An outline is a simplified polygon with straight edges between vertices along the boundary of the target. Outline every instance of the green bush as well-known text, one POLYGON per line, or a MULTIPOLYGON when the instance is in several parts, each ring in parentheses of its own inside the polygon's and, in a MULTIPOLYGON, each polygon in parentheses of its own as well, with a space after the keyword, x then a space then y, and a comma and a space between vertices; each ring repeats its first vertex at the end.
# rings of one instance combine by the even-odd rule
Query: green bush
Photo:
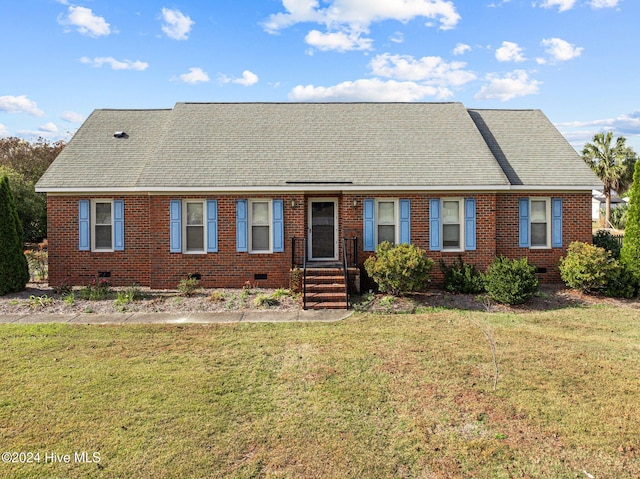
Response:
POLYGON ((621 247, 620 243, 616 237, 607 230, 599 230, 593 237, 593 244, 598 247, 600 247, 610 252, 612 257, 615 259, 619 259, 620 255, 621 247))
POLYGON ((625 235, 623 244, 620 255, 620 261, 631 275, 634 279, 634 284, 640 284, 640 161, 636 161, 634 170, 633 182, 630 191, 630 199, 625 230, 625 235))
POLYGON ((521 304, 527 301, 538 291, 539 281, 535 273, 536 267, 529 264, 527 258, 524 258, 512 260, 501 256, 495 259, 490 266, 485 276, 485 288, 490 299, 499 303, 508 304, 521 304))
POLYGON ((474 265, 464 263, 461 257, 458 257, 458 261, 449 266, 441 258, 440 263, 440 267, 444 275, 444 287, 447 292, 465 294, 476 294, 484 291, 484 277, 482 273, 478 271, 474 265))
POLYGON ((181 295, 189 297, 195 295, 196 291, 200 289, 200 283, 198 279, 194 276, 189 276, 189 277, 181 279, 178 284, 178 290, 181 295))
POLYGON ((609 277, 602 294, 610 297, 629 298, 633 298, 637 293, 638 286, 633 275, 624 264, 619 263, 619 269, 609 277))
POLYGON ((24 290, 30 278, 28 262, 23 250, 22 237, 22 226, 19 220, 13 195, 7 177, 3 176, 0 181, 0 295, 24 290))
POLYGON ((375 281, 382 292, 396 296, 424 289, 430 278, 429 274, 434 264, 422 249, 410 244, 400 244, 395 246, 388 242, 382 242, 376 249, 375 255, 366 259, 364 265, 366 272, 375 281))
POLYGON ((566 257, 561 258, 559 265, 561 277, 565 284, 571 288, 587 293, 601 292, 605 289, 609 281, 620 274, 620 266, 616 260, 611 256, 611 253, 603 248, 581 242, 574 242, 569 245, 566 257))

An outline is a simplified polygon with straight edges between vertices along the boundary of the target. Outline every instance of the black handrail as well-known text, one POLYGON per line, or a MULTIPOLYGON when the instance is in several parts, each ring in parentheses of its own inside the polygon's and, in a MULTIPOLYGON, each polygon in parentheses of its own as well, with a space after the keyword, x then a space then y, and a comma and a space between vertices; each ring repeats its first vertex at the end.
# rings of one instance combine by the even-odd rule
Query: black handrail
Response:
POLYGON ((343 237, 343 260, 342 264, 344 279, 345 286, 346 304, 346 309, 349 309, 349 275, 347 257, 347 243, 348 239, 343 237))
POLYGON ((306 311, 306 275, 307 265, 306 267, 307 259, 307 245, 305 237, 292 237, 292 270, 296 268, 302 268, 303 273, 302 282, 303 307, 306 311), (297 258, 297 252, 296 245, 298 242, 302 242, 302 253, 301 258, 297 258))

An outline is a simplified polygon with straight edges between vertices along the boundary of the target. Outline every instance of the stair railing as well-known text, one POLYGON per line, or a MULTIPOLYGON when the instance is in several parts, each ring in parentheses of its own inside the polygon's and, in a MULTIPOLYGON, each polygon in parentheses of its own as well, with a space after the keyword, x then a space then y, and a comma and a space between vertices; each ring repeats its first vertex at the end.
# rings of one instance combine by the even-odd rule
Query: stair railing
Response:
POLYGON ((306 278, 307 274, 307 241, 305 237, 292 237, 292 269, 298 268, 302 268, 303 275, 302 278, 302 283, 303 309, 306 310, 306 292, 307 282, 306 278), (302 243, 302 252, 300 255, 296 247, 296 243, 302 243))

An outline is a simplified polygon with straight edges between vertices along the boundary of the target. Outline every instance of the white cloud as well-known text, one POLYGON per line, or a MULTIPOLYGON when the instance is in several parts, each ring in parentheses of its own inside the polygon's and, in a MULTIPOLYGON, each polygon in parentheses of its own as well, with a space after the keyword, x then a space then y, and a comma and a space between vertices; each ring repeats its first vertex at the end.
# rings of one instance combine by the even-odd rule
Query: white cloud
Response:
POLYGON ((406 81, 417 81, 444 87, 451 86, 460 86, 477 78, 474 74, 463 69, 467 64, 463 62, 447 62, 440 57, 434 56, 424 57, 417 59, 409 55, 393 55, 386 53, 377 56, 371 60, 369 67, 374 75, 406 81))
POLYGON ((191 29, 195 22, 188 16, 185 15, 178 10, 162 8, 162 18, 165 22, 161 27, 163 32, 170 38, 176 40, 186 40, 191 29))
POLYGON ((390 40, 391 42, 399 44, 404 43, 404 34, 401 32, 395 32, 390 38, 390 40))
POLYGON ((575 6, 576 0, 544 0, 540 7, 547 8, 552 8, 555 6, 559 6, 559 12, 567 11, 575 6))
POLYGON ((21 130, 17 133, 22 137, 26 137, 31 136, 40 137, 48 139, 54 139, 63 137, 65 135, 61 135, 59 129, 53 122, 49 122, 40 126, 35 130, 21 130))
POLYGON ((64 111, 60 118, 67 122, 72 123, 80 123, 84 121, 85 117, 81 114, 76 112, 70 111, 64 111))
POLYGON ((523 56, 523 51, 521 47, 516 43, 511 42, 507 41, 503 41, 502 46, 496 50, 495 56, 498 61, 503 62, 522 62, 527 59, 523 56))
POLYGON ((387 0, 325 0, 321 9, 319 0, 282 0, 285 12, 270 15, 263 25, 266 32, 275 33, 294 24, 309 22, 325 26, 327 30, 325 34, 316 31, 309 40, 315 41, 327 51, 334 43, 339 51, 345 51, 349 45, 354 49, 369 49, 372 40, 356 41, 363 32, 367 32, 370 24, 387 20, 393 20, 404 22, 420 17, 439 21, 440 28, 444 30, 453 28, 461 18, 451 1, 443 0, 405 0, 392 2, 387 0))
POLYGON ((92 59, 83 56, 80 60, 81 63, 91 65, 97 68, 101 67, 105 64, 110 65, 113 70, 130 70, 143 71, 147 69, 149 65, 148 63, 139 61, 123 60, 117 60, 112 57, 96 57, 92 59))
POLYGON ((4 137, 9 136, 9 132, 8 130, 4 124, 0 123, 0 137, 4 137))
POLYGON ((620 0, 592 0, 590 3, 591 7, 595 9, 604 8, 613 8, 617 7, 620 0))
POLYGON ((58 128, 54 123, 50 122, 47 123, 39 127, 39 131, 49 134, 55 134, 59 132, 58 128))
POLYGON ((463 43, 458 43, 454 49, 453 52, 454 55, 459 56, 457 55, 462 55, 467 52, 471 50, 471 46, 463 43))
MULTIPOLYGON (((543 39, 541 43, 542 46, 546 47, 546 52, 551 56, 551 60, 556 62, 563 61, 568 61, 581 55, 583 48, 581 47, 576 47, 568 42, 559 38, 550 38, 548 39, 543 39)), ((539 59, 537 63, 543 63, 545 62, 539 59)))
POLYGON ((369 31, 343 31, 324 33, 317 30, 311 30, 305 37, 306 43, 322 51, 327 51, 334 50, 339 52, 343 52, 355 50, 371 50, 372 46, 373 40, 369 38, 362 38, 361 35, 369 31))
POLYGON ((188 73, 186 73, 179 75, 179 80, 185 83, 194 84, 201 83, 205 83, 210 81, 208 74, 198 67, 191 67, 188 73))
POLYGON ((623 114, 615 118, 601 119, 586 121, 580 121, 559 123, 555 126, 563 127, 580 128, 598 127, 596 129, 601 129, 614 130, 623 135, 640 135, 640 110, 637 110, 630 114, 623 114))
POLYGON ((349 81, 328 87, 316 87, 312 85, 299 85, 293 88, 289 94, 289 99, 293 101, 367 101, 390 102, 407 102, 420 101, 427 97, 445 98, 451 96, 451 92, 447 90, 413 82, 400 82, 392 80, 384 81, 377 79, 360 79, 353 82, 349 81))
POLYGON ((111 34, 110 24, 106 22, 104 18, 96 15, 89 8, 78 6, 69 6, 67 16, 61 16, 58 20, 60 24, 76 27, 77 31, 81 34, 93 37, 105 36, 111 34))
POLYGON ((28 99, 26 95, 21 95, 19 96, 0 96, 0 110, 9 113, 25 113, 30 115, 39 117, 44 116, 44 112, 38 108, 36 102, 28 99))
POLYGON ((259 81, 259 77, 255 74, 249 70, 246 70, 242 73, 242 77, 238 78, 231 78, 225 75, 220 75, 219 80, 220 82, 225 84, 232 83, 241 85, 246 86, 250 86, 255 84, 259 81))
POLYGON ((503 101, 507 101, 517 97, 529 95, 538 93, 538 88, 543 82, 530 79, 526 71, 522 70, 516 70, 501 77, 491 74, 487 76, 489 84, 483 86, 479 92, 475 95, 474 99, 484 100, 497 99, 503 101))

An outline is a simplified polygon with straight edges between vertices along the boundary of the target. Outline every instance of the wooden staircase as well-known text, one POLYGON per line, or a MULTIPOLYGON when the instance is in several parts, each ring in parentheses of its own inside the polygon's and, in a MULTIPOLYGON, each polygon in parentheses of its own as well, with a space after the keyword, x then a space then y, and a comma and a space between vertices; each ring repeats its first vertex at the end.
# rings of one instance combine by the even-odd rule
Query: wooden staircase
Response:
POLYGON ((345 275, 342 268, 326 267, 313 267, 306 269, 306 278, 305 299, 306 309, 348 309, 348 304, 345 288, 345 275))

